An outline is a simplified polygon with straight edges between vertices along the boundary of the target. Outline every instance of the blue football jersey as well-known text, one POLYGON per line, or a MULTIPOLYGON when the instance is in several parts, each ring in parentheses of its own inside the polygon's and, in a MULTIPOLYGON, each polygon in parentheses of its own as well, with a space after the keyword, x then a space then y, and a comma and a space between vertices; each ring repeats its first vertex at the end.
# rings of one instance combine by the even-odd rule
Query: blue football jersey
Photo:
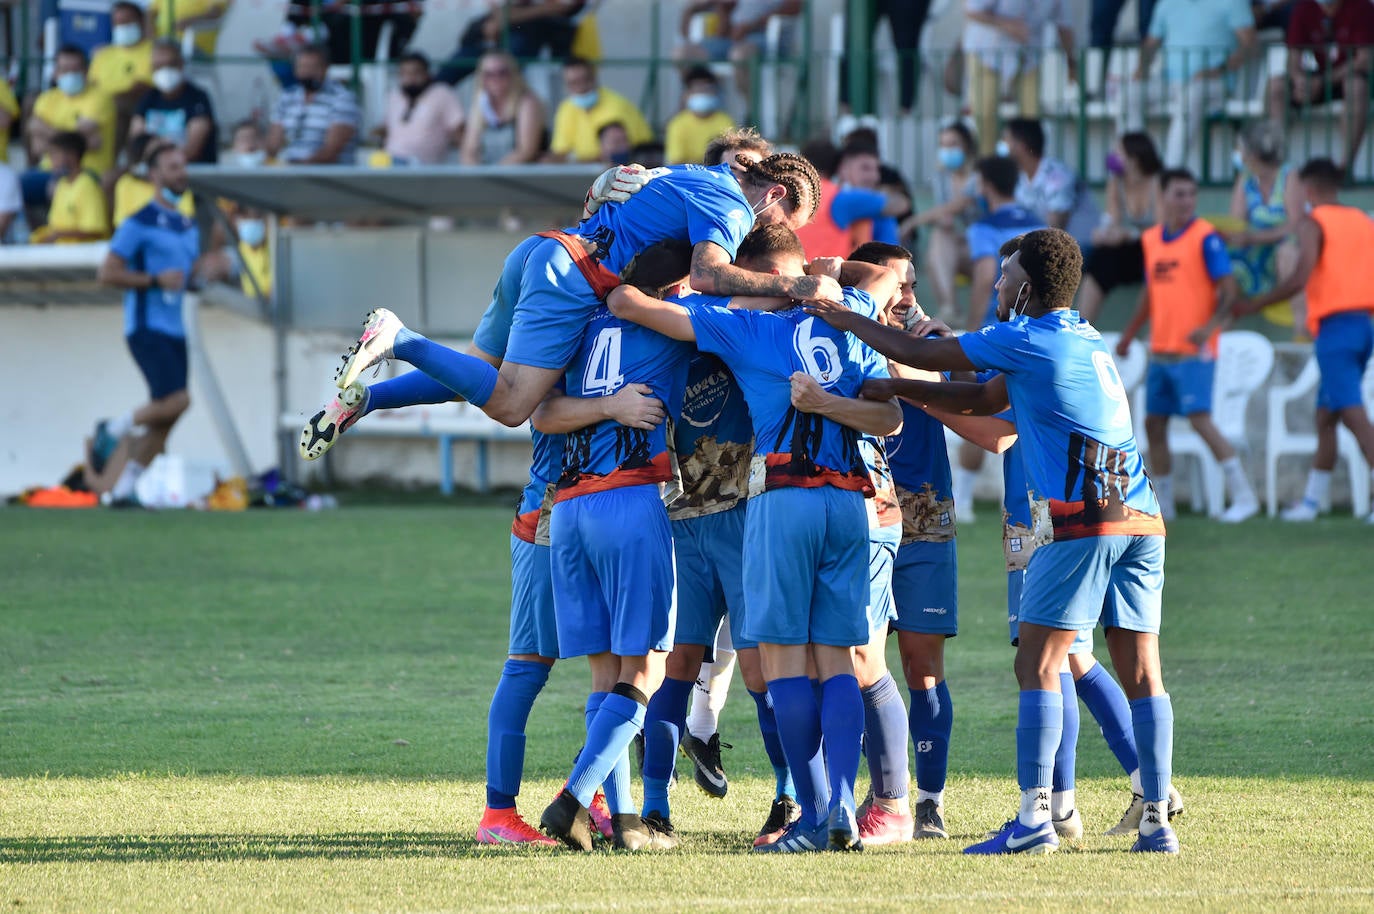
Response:
POLYGON ((681 414, 674 427, 674 445, 680 472, 682 493, 670 506, 670 518, 675 520, 717 513, 735 506, 747 496, 749 467, 753 452, 753 430, 744 395, 730 370, 718 356, 699 352, 689 364, 681 414))
POLYGON ((887 459, 892 472, 903 523, 902 543, 921 541, 947 541, 955 536, 955 521, 952 491, 952 478, 943 424, 921 409, 905 401, 900 401, 903 414, 903 426, 898 434, 885 438, 887 459))
MULTIPOLYGON (((129 217, 117 228, 108 249, 124 260, 130 270, 155 275, 169 269, 181 270, 190 279, 193 265, 199 254, 199 235, 195 220, 152 201, 129 217)), ((144 289, 127 289, 124 295, 124 331, 126 335, 145 329, 176 337, 185 337, 182 315, 182 291, 167 291, 157 287, 144 289)))
POLYGON ((522 492, 515 519, 512 526, 512 534, 527 542, 548 545, 548 511, 552 504, 551 487, 560 476, 565 439, 564 435, 547 435, 532 429, 531 434, 533 449, 529 480, 522 492))
MULTIPOLYGON (((975 261, 988 257, 994 258, 998 266, 989 300, 985 307, 983 326, 996 322, 997 299, 996 282, 1001 276, 1001 258, 999 252, 1002 245, 1013 238, 1027 232, 1048 227, 1042 218, 1020 204, 1008 204, 972 223, 966 230, 970 260, 975 261)), ((973 307, 977 307, 978 303, 972 302, 973 307)))

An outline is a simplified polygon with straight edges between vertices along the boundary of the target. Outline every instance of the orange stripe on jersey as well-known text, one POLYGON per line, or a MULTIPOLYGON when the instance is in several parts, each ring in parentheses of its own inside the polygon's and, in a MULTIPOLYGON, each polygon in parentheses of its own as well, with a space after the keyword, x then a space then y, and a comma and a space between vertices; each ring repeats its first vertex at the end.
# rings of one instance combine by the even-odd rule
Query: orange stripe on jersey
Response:
POLYGON ((550 230, 535 233, 539 236, 556 240, 563 246, 598 297, 604 300, 609 293, 621 283, 620 278, 600 263, 592 258, 579 238, 560 231, 550 230))
POLYGON ((672 471, 668 453, 665 451, 655 456, 648 465, 643 465, 628 469, 617 469, 606 475, 584 474, 573 484, 559 489, 554 502, 561 502, 580 496, 619 488, 664 482, 672 478, 672 471))
POLYGON ((536 510, 516 514, 512 524, 512 534, 518 538, 528 543, 534 544, 536 540, 540 510, 536 510))
MULTIPOLYGON (((1165 535, 1164 522, 1159 515, 1146 513, 1122 504, 1115 505, 1116 519, 1088 521, 1088 504, 1083 501, 1067 502, 1049 498, 1049 503, 1054 540, 1059 541, 1111 535, 1165 535)), ((1091 514, 1096 517, 1100 517, 1104 508, 1108 507, 1107 501, 1103 500, 1094 505, 1091 514)))
POLYGON ((876 493, 868 472, 844 473, 831 469, 812 465, 809 469, 798 466, 792 454, 770 453, 765 456, 765 490, 783 487, 794 487, 809 488, 829 485, 840 489, 861 492, 866 497, 871 497, 876 493))
MULTIPOLYGON (((1145 261, 1145 274, 1149 306, 1150 334, 1150 352, 1183 355, 1198 355, 1201 350, 1188 339, 1190 334, 1207 323, 1215 313, 1217 284, 1208 273, 1203 247, 1204 240, 1216 230, 1204 219, 1196 218, 1178 237, 1166 242, 1163 237, 1163 224, 1156 225, 1143 232, 1141 238, 1145 261)), ((1210 357, 1216 356, 1217 334, 1213 334, 1205 348, 1210 357)))

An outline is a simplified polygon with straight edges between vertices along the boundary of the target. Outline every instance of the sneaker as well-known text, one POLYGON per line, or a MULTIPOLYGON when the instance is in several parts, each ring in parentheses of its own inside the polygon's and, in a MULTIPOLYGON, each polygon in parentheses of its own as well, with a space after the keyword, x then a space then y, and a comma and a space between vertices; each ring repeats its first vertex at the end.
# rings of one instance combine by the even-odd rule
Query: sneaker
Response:
POLYGON ((476 832, 476 843, 491 845, 531 845, 556 846, 558 841, 539 832, 525 821, 515 808, 501 809, 492 809, 488 807, 484 811, 476 832))
POLYGON ((91 450, 92 472, 98 474, 103 472, 110 458, 118 446, 120 440, 108 430, 109 420, 103 419, 97 422, 92 438, 91 450))
POLYGON ((1148 852, 1172 854, 1180 853, 1180 847, 1176 834, 1172 828, 1166 825, 1148 836, 1141 834, 1131 848, 1131 852, 1148 852))
POLYGON ((904 808, 898 812, 889 811, 875 804, 870 806, 863 814, 858 816, 859 837, 864 845, 874 847, 914 840, 915 819, 905 807, 907 803, 903 799, 902 804, 904 808))
POLYGON ((540 828, 549 836, 557 839, 572 849, 588 852, 592 850, 592 835, 591 818, 586 807, 583 807, 572 793, 564 789, 544 811, 540 820, 540 828))
POLYGON ((864 847, 855 813, 843 805, 836 805, 831 811, 826 825, 828 834, 827 849, 832 851, 853 852, 862 851, 864 847))
POLYGON ((405 326, 395 314, 384 308, 378 308, 368 313, 364 322, 364 329, 358 340, 343 357, 343 364, 336 374, 336 385, 342 390, 353 384, 364 370, 394 356, 392 349, 396 333, 405 326))
POLYGON ((648 827, 653 835, 653 842, 650 849, 666 850, 675 849, 678 844, 676 833, 670 819, 653 809, 648 815, 643 817, 644 824, 648 827))
POLYGON ((1060 838, 1075 841, 1081 840, 1084 835, 1084 828, 1080 814, 1074 808, 1068 815, 1062 818, 1053 818, 1052 822, 1055 832, 1060 838))
POLYGON ((943 807, 939 805, 931 798, 918 803, 916 807, 914 827, 914 837, 919 839, 934 838, 946 839, 949 837, 943 819, 943 807))
MULTIPOLYGON (((648 819, 643 818, 637 814, 613 814, 611 818, 613 830, 612 845, 615 849, 635 852, 645 850, 666 850, 676 846, 675 834, 666 834, 653 827, 648 819)), ((665 819, 655 813, 655 822, 666 823, 665 819)), ((671 825, 666 826, 671 832, 671 825)))
POLYGON ((1055 853, 1059 847, 1059 839, 1051 822, 1045 822, 1033 828, 1022 825, 1016 817, 1004 824, 994 837, 963 849, 965 854, 988 855, 1023 853, 1037 855, 1055 853))
POLYGON ((799 818, 783 831, 776 841, 764 845, 755 844, 752 851, 762 853, 797 853, 818 852, 826 850, 829 843, 829 832, 826 824, 811 828, 805 828, 799 818))
MULTIPOLYGON (((1144 808, 1143 796, 1137 794, 1133 794, 1132 802, 1118 824, 1106 832, 1107 836, 1137 835, 1144 808)), ((1180 793, 1171 785, 1169 791, 1169 808, 1168 817, 1170 821, 1184 812, 1184 803, 1180 793)))
POLYGON ((337 395, 321 410, 312 417, 302 431, 299 444, 300 455, 307 460, 315 460, 327 452, 344 432, 362 416, 367 400, 367 390, 361 383, 353 383, 337 395))
POLYGON ((694 765, 694 778, 699 787, 709 795, 718 798, 724 798, 728 791, 728 781, 722 767, 720 747, 733 748, 730 744, 721 742, 719 733, 715 733, 705 742, 689 734, 682 739, 680 746, 682 752, 694 765))
POLYGON ((753 843, 755 849, 775 843, 791 825, 800 819, 801 811, 799 804, 790 796, 784 795, 773 802, 768 817, 753 843))
POLYGON ((1220 515, 1220 522, 1231 524, 1243 522, 1257 515, 1261 507, 1256 497, 1252 493, 1238 499, 1220 515))
POLYGON ((605 839, 612 840, 614 831, 611 814, 603 792, 597 791, 589 808, 589 814, 595 830, 599 832, 605 839))
POLYGON ((1280 518, 1287 522, 1308 522, 1315 521, 1321 513, 1319 505, 1305 498, 1280 511, 1280 518))

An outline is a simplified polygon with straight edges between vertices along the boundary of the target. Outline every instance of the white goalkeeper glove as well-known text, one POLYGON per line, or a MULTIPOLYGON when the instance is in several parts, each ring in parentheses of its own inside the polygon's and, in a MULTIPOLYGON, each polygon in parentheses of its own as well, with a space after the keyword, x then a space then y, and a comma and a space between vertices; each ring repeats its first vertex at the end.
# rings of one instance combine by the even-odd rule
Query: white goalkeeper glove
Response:
POLYGON ((605 202, 625 202, 651 180, 652 176, 648 170, 637 163, 609 168, 594 180, 585 198, 582 218, 586 219, 593 215, 605 202))

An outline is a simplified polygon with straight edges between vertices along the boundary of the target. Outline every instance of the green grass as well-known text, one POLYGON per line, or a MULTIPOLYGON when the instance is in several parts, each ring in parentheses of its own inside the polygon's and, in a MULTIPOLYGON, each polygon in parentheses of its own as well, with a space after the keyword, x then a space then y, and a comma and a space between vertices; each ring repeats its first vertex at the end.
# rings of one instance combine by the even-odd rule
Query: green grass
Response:
MULTIPOLYGON (((958 840, 803 859, 759 859, 744 852, 771 799, 771 777, 740 685, 723 719, 730 798, 713 802, 687 784, 673 794, 682 851, 654 857, 481 849, 471 840, 482 799, 486 707, 504 656, 508 603, 507 510, 503 507, 404 507, 232 515, 0 511, 0 911, 398 911, 1033 910, 1374 910, 1374 626, 1370 621, 1373 530, 1346 519, 1297 528, 1256 521, 1236 529, 1184 518, 1170 531, 1163 661, 1178 720, 1175 767, 1189 810, 1178 826, 1185 853, 1178 859, 1133 859, 1124 840, 1091 837, 1077 850, 1042 859, 965 859, 959 848, 1013 811, 1014 698, 1005 628, 997 526, 983 520, 961 535, 963 634, 949 646, 948 673, 957 709, 947 816, 958 840)), ((558 666, 531 719, 524 809, 534 817, 564 778, 580 740, 585 664, 558 666)), ((1079 804, 1092 836, 1114 823, 1128 800, 1126 783, 1086 715, 1080 750, 1079 804)))

